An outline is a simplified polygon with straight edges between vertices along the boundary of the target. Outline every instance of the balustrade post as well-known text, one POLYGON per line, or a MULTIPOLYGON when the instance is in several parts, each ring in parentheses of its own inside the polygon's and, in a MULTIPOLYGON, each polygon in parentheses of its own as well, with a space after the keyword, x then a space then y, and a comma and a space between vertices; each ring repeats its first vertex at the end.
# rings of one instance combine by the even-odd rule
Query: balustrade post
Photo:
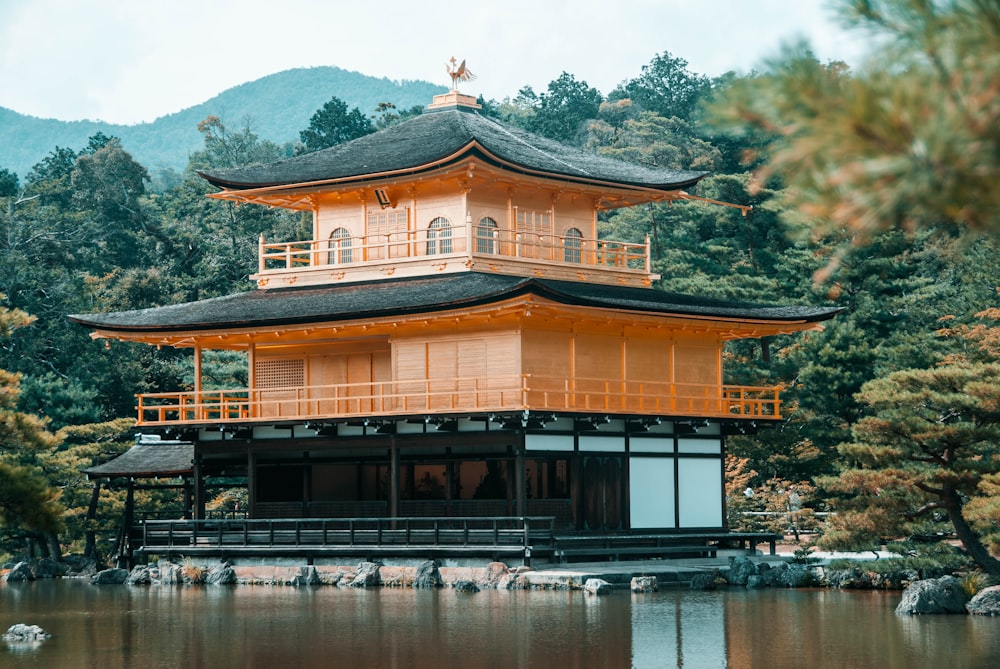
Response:
POLYGON ((259 272, 264 272, 266 264, 265 259, 265 244, 264 235, 260 234, 258 242, 258 258, 259 272))

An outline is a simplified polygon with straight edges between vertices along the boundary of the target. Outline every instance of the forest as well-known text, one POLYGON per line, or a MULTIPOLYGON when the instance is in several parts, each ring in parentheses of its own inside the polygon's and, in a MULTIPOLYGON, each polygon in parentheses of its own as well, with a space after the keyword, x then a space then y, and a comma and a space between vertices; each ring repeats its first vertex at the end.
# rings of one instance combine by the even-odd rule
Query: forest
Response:
MULTIPOLYGON (((650 236, 661 290, 762 302, 838 306, 845 310, 819 333, 735 343, 726 352, 727 383, 781 385, 786 419, 775 427, 727 439, 727 511, 731 528, 792 532, 806 546, 864 551, 886 546, 902 555, 971 563, 987 574, 1000 575, 1000 114, 1000 6, 989 0, 843 0, 843 12, 859 28, 881 35, 873 61, 854 70, 839 62, 820 63, 805 47, 786 51, 760 72, 712 78, 690 71, 685 59, 664 51, 606 95, 566 72, 538 93, 527 86, 502 101, 480 99, 484 114, 585 150, 658 167, 709 171, 697 195, 754 208, 750 213, 695 202, 612 211, 600 219, 601 235, 634 242, 650 236)), ((259 138, 249 120, 208 116, 197 123, 204 142, 183 171, 151 181, 149 168, 136 161, 118 138, 98 132, 83 146, 54 148, 23 177, 0 164, 0 562, 15 555, 103 555, 121 518, 124 492, 100 490, 81 471, 127 449, 135 437, 134 394, 191 387, 192 364, 184 352, 123 343, 97 344, 67 314, 145 308, 250 290, 260 233, 274 240, 309 239, 312 223, 300 214, 208 199, 212 188, 195 172, 282 159, 290 149, 259 138)), ((376 109, 360 110, 333 96, 302 129, 294 152, 315 151, 401 121, 420 110, 387 100, 376 109)), ((218 354, 205 360, 205 372, 217 388, 245 386, 245 364, 218 354)), ((175 504, 168 493, 142 491, 140 504, 150 508, 175 504)))

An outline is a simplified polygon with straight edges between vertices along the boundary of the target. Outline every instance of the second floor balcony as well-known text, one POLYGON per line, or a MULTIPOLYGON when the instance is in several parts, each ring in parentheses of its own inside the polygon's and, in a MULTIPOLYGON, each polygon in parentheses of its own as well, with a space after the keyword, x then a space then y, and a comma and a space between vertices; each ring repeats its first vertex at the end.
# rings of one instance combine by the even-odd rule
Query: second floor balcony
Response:
POLYGON ((576 379, 522 375, 484 379, 453 378, 255 389, 205 390, 198 392, 157 393, 138 395, 138 424, 151 426, 237 424, 261 424, 302 421, 330 421, 372 418, 398 418, 527 411, 588 414, 606 413, 619 415, 780 420, 779 387, 767 387, 576 379))
POLYGON ((659 276, 652 274, 649 238, 641 244, 583 237, 574 230, 562 235, 507 230, 470 224, 465 225, 361 236, 335 232, 330 239, 272 243, 260 238, 258 272, 254 277, 261 288, 318 284, 467 271, 477 271, 621 285, 647 286, 659 276))

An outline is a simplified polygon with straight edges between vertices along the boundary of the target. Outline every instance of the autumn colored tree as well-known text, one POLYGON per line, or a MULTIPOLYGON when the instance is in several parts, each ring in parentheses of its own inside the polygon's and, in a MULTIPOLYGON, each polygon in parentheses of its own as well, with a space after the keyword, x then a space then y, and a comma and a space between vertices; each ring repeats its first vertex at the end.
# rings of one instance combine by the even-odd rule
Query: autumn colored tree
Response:
POLYGON ((839 495, 838 510, 822 543, 828 546, 855 547, 910 535, 926 519, 938 514, 950 524, 968 555, 985 572, 1000 576, 1000 561, 991 555, 967 514, 966 505, 986 492, 980 485, 1000 473, 1000 363, 958 363, 935 368, 903 371, 867 383, 857 397, 872 411, 853 427, 854 440, 839 447, 842 455, 854 465, 822 483, 826 489, 839 495))
MULTIPOLYGON (((58 489, 51 486, 45 475, 41 459, 56 446, 56 440, 39 418, 17 411, 18 391, 20 376, 0 369, 0 531, 8 541, 24 538, 28 540, 33 548, 37 547, 43 557, 59 557, 61 553, 58 534, 64 527, 58 489)), ((0 337, 6 338, 13 330, 29 326, 34 319, 20 310, 0 307, 0 337)))

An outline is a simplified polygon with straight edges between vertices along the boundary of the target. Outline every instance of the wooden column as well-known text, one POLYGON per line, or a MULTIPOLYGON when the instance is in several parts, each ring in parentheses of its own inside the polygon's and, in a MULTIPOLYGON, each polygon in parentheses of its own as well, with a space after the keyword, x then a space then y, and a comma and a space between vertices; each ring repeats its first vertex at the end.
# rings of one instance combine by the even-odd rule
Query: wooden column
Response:
POLYGON ((205 517, 205 493, 202 460, 200 455, 196 455, 193 464, 194 490, 194 505, 193 516, 195 520, 203 520, 205 517))
POLYGON ((249 451, 247 458, 247 491, 248 503, 247 514, 248 518, 256 518, 256 508, 257 468, 257 457, 255 452, 249 451))
POLYGON ((399 452, 395 437, 393 437, 390 442, 389 500, 389 513, 390 517, 398 517, 399 513, 400 477, 400 461, 399 452))
POLYGON ((525 451, 524 447, 525 439, 524 431, 520 430, 520 443, 516 447, 514 466, 515 494, 514 515, 519 516, 526 516, 526 492, 527 488, 526 473, 525 451))

